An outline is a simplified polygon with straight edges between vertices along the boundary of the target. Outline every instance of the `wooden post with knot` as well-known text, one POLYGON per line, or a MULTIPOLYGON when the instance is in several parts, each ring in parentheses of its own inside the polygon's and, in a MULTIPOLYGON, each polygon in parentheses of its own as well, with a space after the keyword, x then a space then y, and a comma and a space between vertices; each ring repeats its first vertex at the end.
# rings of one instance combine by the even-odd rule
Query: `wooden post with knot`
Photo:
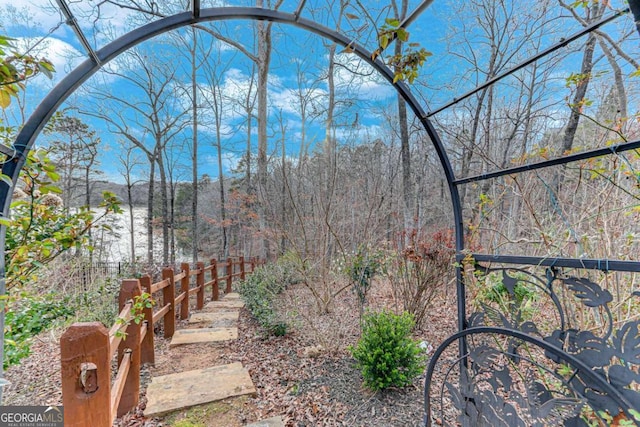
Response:
POLYGON ((232 282, 233 278, 234 264, 232 258, 228 258, 227 262, 226 271, 226 278, 227 276, 225 294, 228 294, 232 292, 232 282))
POLYGON ((246 278, 245 264, 245 260, 244 256, 240 256, 239 260, 240 264, 240 279, 244 281, 246 278))
POLYGON ((90 426, 103 427, 111 426, 111 415, 110 411, 111 387, 110 345, 109 332, 100 322, 91 322, 87 323, 77 323, 70 326, 60 338, 62 393, 66 427, 81 427, 90 426))
POLYGON ((196 310, 201 310, 204 306, 204 289, 205 279, 204 274, 205 276, 204 263, 202 262, 197 262, 197 267, 196 267, 199 272, 196 277, 196 285, 198 289, 197 294, 196 310))
MULTIPOLYGON (((141 364, 155 364, 154 337, 153 314, 153 307, 144 307, 144 321, 143 328, 146 332, 141 343, 141 364)), ((152 283, 150 275, 145 275, 140 280, 140 284, 144 292, 149 295, 149 299, 153 300, 151 289, 152 283)))
POLYGON ((181 269, 184 274, 184 276, 181 281, 181 294, 184 294, 184 298, 182 299, 180 311, 180 319, 183 320, 189 318, 189 304, 190 272, 190 267, 189 263, 181 263, 181 269))

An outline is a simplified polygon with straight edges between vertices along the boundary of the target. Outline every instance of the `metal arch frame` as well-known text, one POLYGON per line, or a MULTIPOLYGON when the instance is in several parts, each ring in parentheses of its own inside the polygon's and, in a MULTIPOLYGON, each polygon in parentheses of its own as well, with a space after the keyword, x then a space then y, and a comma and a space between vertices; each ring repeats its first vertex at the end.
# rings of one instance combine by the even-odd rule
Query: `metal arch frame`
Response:
MULTIPOLYGON (((200 9, 199 0, 192 0, 192 10, 160 19, 133 30, 98 50, 88 59, 78 66, 61 80, 40 103, 17 135, 14 147, 16 152, 14 157, 2 166, 2 173, 10 177, 13 183, 10 187, 5 181, 0 182, 0 203, 3 218, 9 214, 12 193, 26 159, 26 155, 49 119, 63 102, 80 86, 104 65, 130 48, 165 32, 201 22, 219 21, 236 19, 263 20, 292 25, 320 36, 343 46, 349 46, 352 51, 371 66, 391 84, 408 104, 416 116, 421 122, 430 138, 438 156, 446 178, 453 206, 454 226, 456 237, 456 251, 461 252, 464 248, 462 211, 458 189, 455 183, 455 175, 441 139, 425 112, 404 82, 393 83, 394 72, 382 62, 379 55, 373 61, 371 53, 348 37, 313 21, 299 16, 305 0, 302 0, 297 10, 292 14, 269 9, 249 7, 227 7, 200 9)), ((458 323, 460 331, 465 328, 465 294, 460 267, 456 268, 458 308, 458 323)), ((2 225, 0 229, 0 295, 4 295, 6 291, 4 278, 5 270, 4 254, 6 239, 6 226, 2 225)), ((0 312, 0 338, 2 337, 4 325, 4 312, 0 312)), ((461 344, 461 355, 465 351, 463 342, 461 344)), ((0 355, 4 353, 2 345, 0 355)))
MULTIPOLYGON (((227 7, 200 9, 200 0, 191 0, 191 10, 160 19, 131 31, 97 51, 60 81, 40 103, 18 134, 14 144, 15 155, 2 166, 2 173, 10 177, 13 183, 0 182, 0 202, 3 217, 9 216, 12 191, 26 159, 26 155, 49 119, 64 101, 80 86, 104 65, 130 48, 163 33, 186 26, 204 22, 245 19, 250 20, 263 20, 295 26, 353 50, 355 54, 370 65, 392 85, 407 103, 421 123, 430 138, 441 164, 449 189, 454 216, 455 244, 458 260, 462 260, 464 253, 464 232, 461 202, 458 187, 467 183, 575 161, 637 148, 637 141, 611 149, 598 150, 532 165, 512 168, 485 175, 457 180, 441 139, 429 117, 454 104, 454 102, 430 113, 426 113, 411 92, 408 86, 402 82, 393 83, 394 75, 392 70, 384 64, 379 55, 372 61, 372 53, 349 38, 316 22, 300 16, 306 0, 301 0, 294 14, 268 9, 249 7, 227 7)), ((561 266, 565 264, 603 270, 616 269, 627 271, 640 271, 640 261, 621 261, 560 259, 472 254, 476 260, 482 260, 514 264, 547 265, 561 266)), ((466 354, 466 336, 480 332, 477 328, 468 328, 466 317, 466 298, 461 266, 456 266, 457 290, 458 332, 442 343, 442 348, 455 340, 459 340, 459 352, 462 359, 466 354)), ((4 256, 6 233, 6 226, 2 225, 0 229, 0 296, 6 292, 4 278, 5 271, 4 256)), ((534 337, 510 330, 509 334, 539 345, 554 353, 561 352, 564 358, 568 356, 559 349, 550 347, 548 343, 534 342, 534 337)), ((0 339, 4 329, 4 312, 0 310, 0 339)), ((485 328, 484 332, 504 333, 504 330, 491 330, 485 328)), ((432 2, 427 0, 419 7, 420 11, 432 2)), ((0 356, 3 356, 3 347, 0 343, 0 356)), ((580 35, 595 30, 589 28, 580 35)))
MULTIPOLYGON (((26 159, 25 153, 29 151, 47 122, 61 104, 82 84, 104 65, 128 49, 142 42, 168 31, 200 22, 218 21, 236 19, 264 20, 293 25, 345 46, 350 46, 354 53, 370 65, 392 84, 421 121, 433 144, 445 173, 454 206, 457 251, 463 250, 462 219, 454 172, 441 140, 435 128, 425 115, 424 111, 406 85, 402 82, 393 83, 394 75, 378 56, 374 61, 371 53, 344 35, 298 15, 267 9, 248 7, 223 7, 221 8, 197 9, 163 18, 138 28, 128 33, 97 51, 98 61, 86 60, 67 75, 41 102, 29 118, 17 136, 14 145, 16 152, 15 158, 2 166, 2 173, 12 178, 14 184, 26 159)), ((11 199, 8 185, 2 181, 0 185, 0 203, 3 215, 7 216, 11 199)))

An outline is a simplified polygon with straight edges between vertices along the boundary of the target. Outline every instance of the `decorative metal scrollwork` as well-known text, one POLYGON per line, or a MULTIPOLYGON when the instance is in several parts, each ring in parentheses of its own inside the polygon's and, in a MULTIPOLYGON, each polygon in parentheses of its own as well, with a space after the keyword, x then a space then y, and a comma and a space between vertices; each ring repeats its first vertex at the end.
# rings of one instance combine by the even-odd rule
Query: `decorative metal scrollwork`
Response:
MULTIPOLYGON (((468 318, 468 328, 450 337, 435 352, 428 367, 425 388, 426 426, 431 425, 433 419, 444 425, 481 426, 559 426, 640 425, 640 320, 617 319, 610 305, 615 301, 611 292, 588 278, 561 274, 560 270, 547 268, 541 278, 522 268, 489 268, 476 266, 476 274, 485 277, 492 275, 494 282, 499 284, 504 299, 478 303, 480 309, 468 318), (531 302, 523 294, 533 296, 537 306, 536 310, 531 309, 531 302), (454 354, 455 346, 464 349, 454 354), (587 323, 589 328, 579 327, 587 323)), ((635 291, 628 303, 640 303, 640 293, 635 291)))

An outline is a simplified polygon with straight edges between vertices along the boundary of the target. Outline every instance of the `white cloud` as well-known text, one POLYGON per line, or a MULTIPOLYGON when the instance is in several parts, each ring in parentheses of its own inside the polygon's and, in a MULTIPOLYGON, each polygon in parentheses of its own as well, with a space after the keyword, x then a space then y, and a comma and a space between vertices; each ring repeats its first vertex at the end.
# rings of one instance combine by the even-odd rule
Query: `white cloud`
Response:
MULTIPOLYGON (((80 52, 67 42, 54 37, 50 37, 41 41, 37 47, 37 51, 31 53, 37 56, 45 58, 52 62, 55 68, 53 82, 55 83, 59 81, 70 71, 86 59, 80 52)), ((35 38, 18 38, 15 42, 16 47, 21 51, 26 51, 41 39, 35 38)), ((38 76, 31 81, 35 84, 47 85, 48 78, 42 76, 38 76)))
POLYGON ((396 93, 393 87, 376 71, 367 63, 356 56, 352 54, 342 54, 336 56, 336 60, 341 66, 336 67, 335 80, 337 87, 351 87, 353 91, 363 99, 372 101, 383 100, 392 96, 396 93))

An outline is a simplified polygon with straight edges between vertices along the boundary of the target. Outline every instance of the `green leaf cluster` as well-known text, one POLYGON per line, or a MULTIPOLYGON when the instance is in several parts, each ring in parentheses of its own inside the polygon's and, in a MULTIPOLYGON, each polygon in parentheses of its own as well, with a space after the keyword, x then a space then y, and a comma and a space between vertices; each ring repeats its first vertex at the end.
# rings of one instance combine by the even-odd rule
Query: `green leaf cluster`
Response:
POLYGON ((372 390, 377 391, 393 386, 402 387, 410 384, 422 372, 425 361, 425 357, 417 342, 411 338, 410 334, 414 324, 413 316, 406 312, 401 315, 396 315, 387 311, 376 313, 367 313, 363 318, 361 337, 356 346, 349 348, 353 356, 357 361, 363 376, 365 385, 372 390))
POLYGON ((4 35, 0 35, 0 108, 5 109, 10 105, 12 96, 17 97, 18 93, 25 89, 25 82, 39 74, 43 74, 50 78, 53 76, 54 66, 49 60, 19 53, 16 49, 13 43, 15 39, 13 39, 4 35))
POLYGON ((501 312, 506 313, 514 313, 518 312, 526 319, 530 319, 534 316, 536 309, 533 303, 539 299, 539 294, 537 288, 525 280, 525 278, 516 277, 515 282, 511 290, 505 285, 504 280, 500 274, 492 273, 485 277, 485 283, 487 286, 480 289, 475 299, 476 304, 484 305, 492 303, 498 307, 501 312))
MULTIPOLYGON (((409 43, 407 49, 402 53, 387 57, 387 64, 394 69, 394 77, 393 84, 401 80, 412 84, 418 76, 419 68, 423 66, 426 59, 433 54, 420 46, 419 43, 409 43)), ((379 48, 372 55, 372 60, 376 60, 380 55, 382 51, 386 49, 391 42, 396 39, 402 42, 408 42, 410 34, 405 28, 401 27, 401 23, 398 19, 388 18, 378 31, 378 36, 379 48)))
POLYGON ((6 267, 6 283, 7 289, 35 281, 37 270, 72 248, 83 248, 92 250, 88 233, 98 220, 109 214, 121 212, 119 201, 113 193, 105 192, 100 206, 102 211, 99 215, 88 207, 82 207, 74 212, 63 209, 61 199, 56 195, 62 192, 55 184, 59 179, 54 166, 44 150, 32 150, 29 154, 21 175, 22 187, 20 195, 14 197, 14 201, 11 206, 11 218, 3 218, 2 222, 7 228, 5 261, 6 267))
POLYGON ((360 245, 355 253, 350 256, 346 257, 344 271, 353 287, 361 305, 365 305, 367 294, 373 279, 383 268, 383 264, 385 259, 385 255, 382 251, 369 248, 365 245, 360 245))

